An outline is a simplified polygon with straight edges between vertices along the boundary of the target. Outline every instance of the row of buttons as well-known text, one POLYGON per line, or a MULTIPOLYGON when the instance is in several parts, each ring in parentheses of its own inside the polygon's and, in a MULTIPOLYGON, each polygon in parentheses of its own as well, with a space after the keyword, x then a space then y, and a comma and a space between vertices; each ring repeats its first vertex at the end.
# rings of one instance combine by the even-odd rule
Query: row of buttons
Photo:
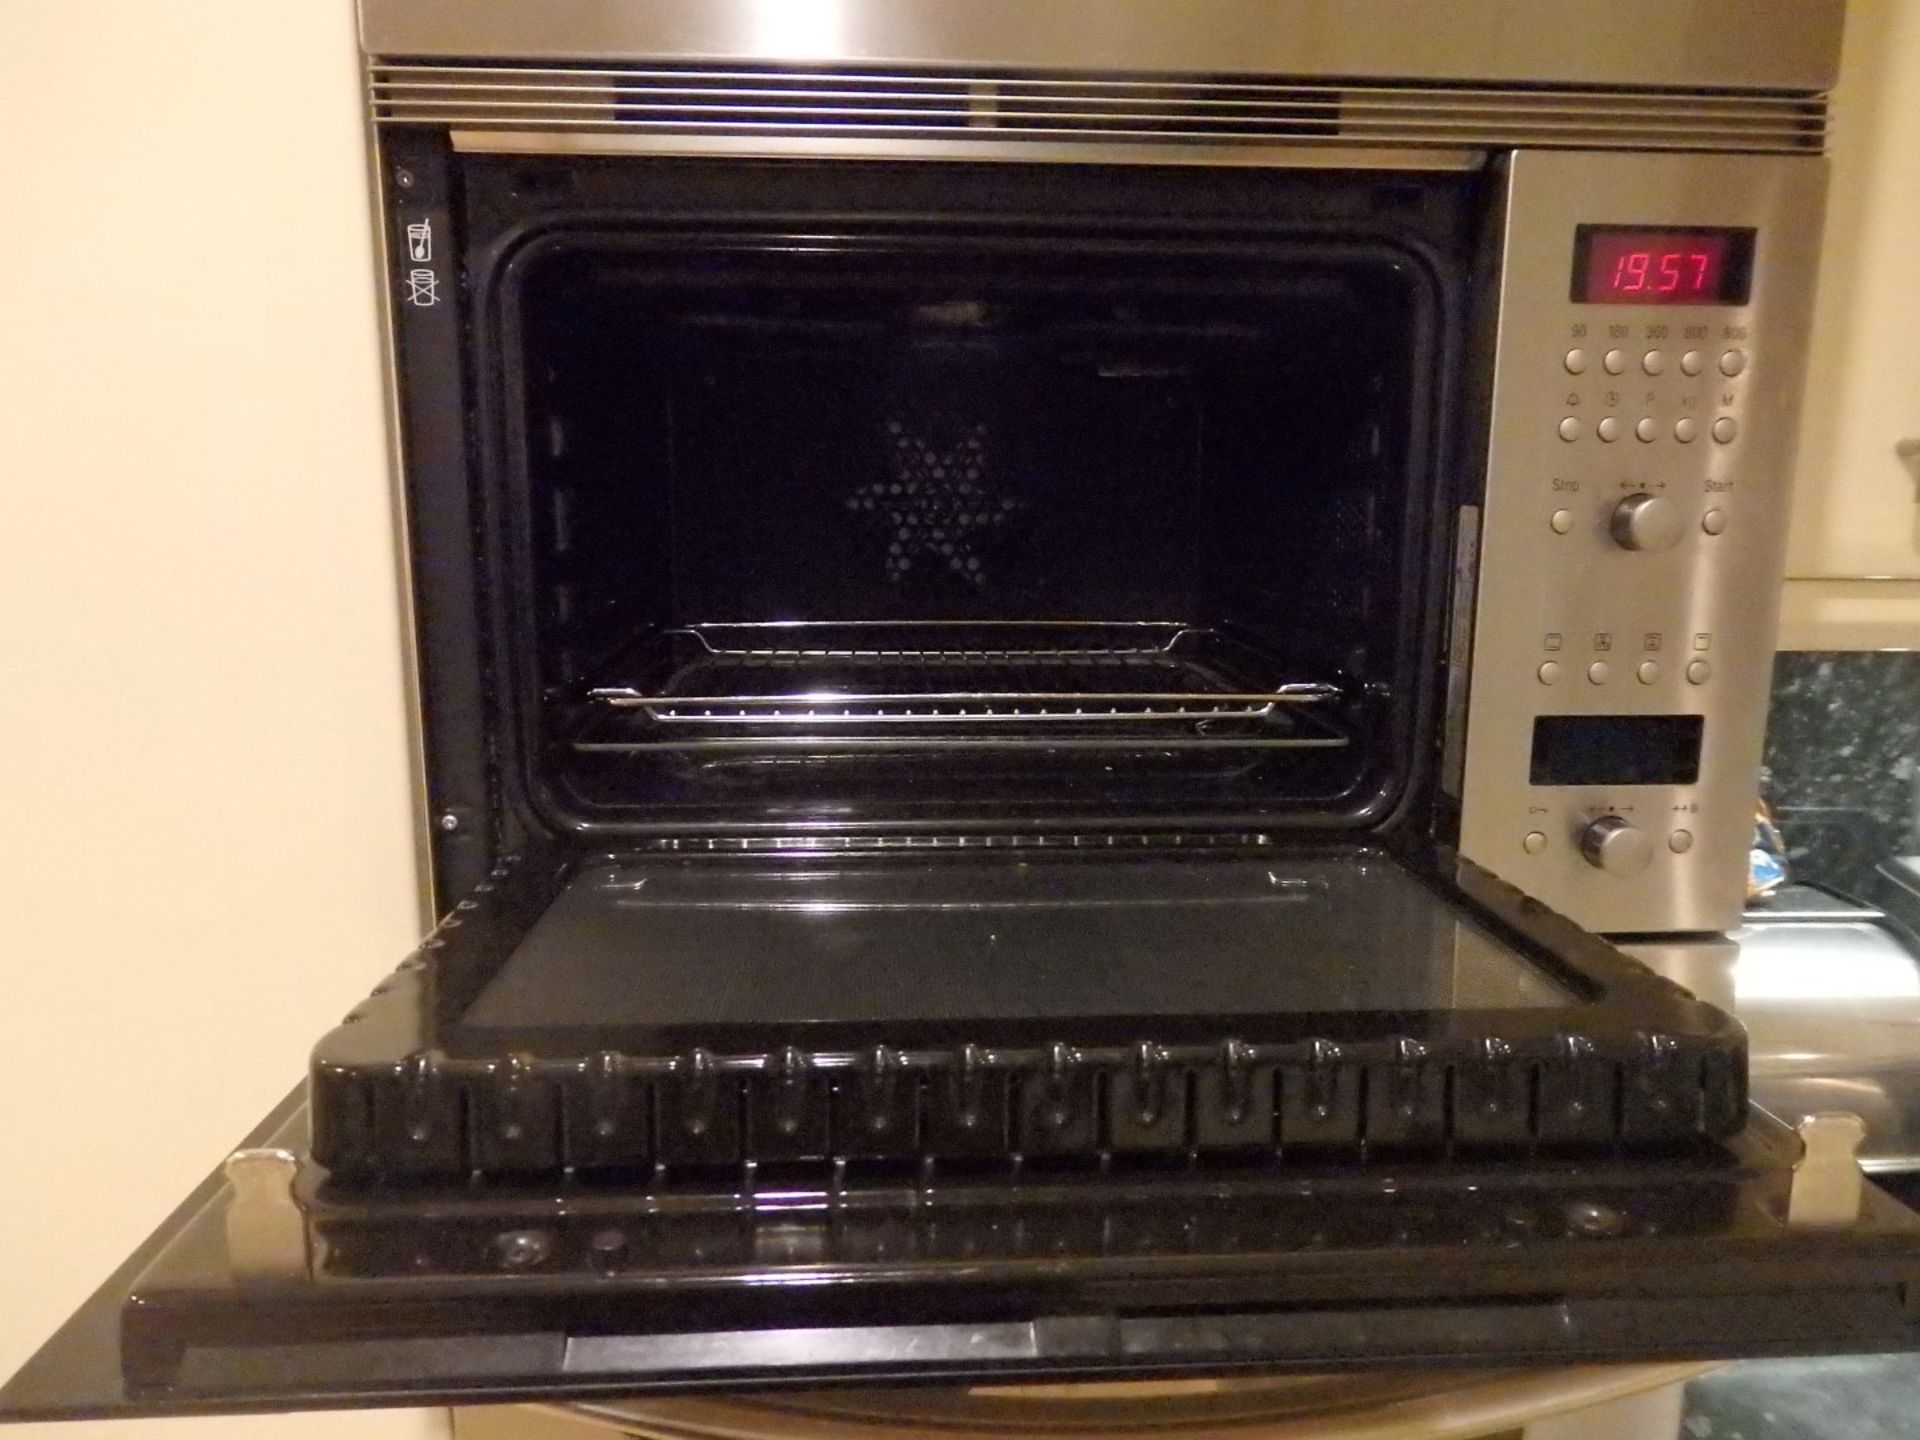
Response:
MULTIPOLYGON (((1744 372, 1747 362, 1746 352, 1730 348, 1719 356, 1719 369, 1724 376, 1735 377, 1744 372)), ((1625 372, 1631 360, 1626 351, 1611 348, 1603 355, 1601 363, 1606 373, 1617 376, 1625 372)), ((1666 353, 1657 348, 1645 352, 1640 358, 1640 366, 1647 375, 1654 376, 1664 373, 1667 365, 1666 353)), ((1578 375, 1585 373, 1590 364, 1589 352, 1581 348, 1569 349, 1564 358, 1565 369, 1571 374, 1578 375)), ((1705 367, 1705 358, 1699 350, 1688 350, 1680 356, 1679 364, 1682 372, 1690 377, 1700 375, 1705 367)))
MULTIPOLYGON (((1721 416, 1713 422, 1710 432, 1716 443, 1726 444, 1736 439, 1739 432, 1738 422, 1732 416, 1721 416)), ((1624 432, 1623 422, 1616 416, 1605 416, 1596 424, 1596 433, 1603 442, 1611 443, 1619 439, 1624 432)), ((1672 437, 1682 443, 1692 443, 1699 435, 1699 424, 1693 417, 1683 417, 1673 422, 1672 437)), ((1659 424, 1651 418, 1642 418, 1635 423, 1633 433, 1641 442, 1653 442, 1659 435, 1659 424)), ((1563 441, 1577 441, 1584 431, 1581 421, 1569 415, 1559 422, 1558 432, 1563 441)))
MULTIPOLYGON (((1674 854, 1685 854, 1693 847, 1694 839, 1693 833, 1685 829, 1675 829, 1668 837, 1667 846, 1674 854)), ((1522 840, 1522 848, 1528 855, 1540 855, 1548 848, 1549 838, 1545 832, 1535 830, 1527 833, 1522 840)))
MULTIPOLYGON (((1684 672, 1689 684, 1702 685, 1712 677, 1712 666, 1707 660, 1696 658, 1688 663, 1684 672)), ((1565 669, 1559 662, 1550 660, 1539 665, 1536 678, 1544 685, 1556 685, 1563 677, 1565 669)), ((1644 660, 1635 668, 1635 675, 1642 685, 1651 685, 1659 679, 1662 670, 1657 661, 1644 660)), ((1593 685, 1604 685, 1611 679, 1612 669, 1607 661, 1594 661, 1586 669, 1587 678, 1593 685)))
MULTIPOLYGON (((1738 437, 1739 424, 1732 416, 1721 416, 1713 422, 1710 432, 1716 443, 1726 444, 1738 437)), ((1596 424, 1596 433, 1603 442, 1612 443, 1624 434, 1624 423, 1616 416, 1605 416, 1596 424)), ((1699 435, 1699 424, 1693 417, 1683 417, 1673 422, 1672 437, 1682 443, 1692 443, 1699 435)), ((1638 440, 1650 443, 1659 437, 1659 425, 1655 420, 1643 417, 1635 423, 1633 432, 1638 440)), ((1579 439, 1583 432, 1582 422, 1570 416, 1562 419, 1558 427, 1559 436, 1568 443, 1579 439)))
MULTIPOLYGON (((1729 518, 1726 511, 1718 508, 1711 508, 1702 515, 1700 524, 1703 531, 1710 536, 1718 536, 1726 531, 1729 518)), ((1572 510, 1562 508, 1553 511, 1549 518, 1550 527, 1554 533, 1562 535, 1570 534, 1578 519, 1572 510)))

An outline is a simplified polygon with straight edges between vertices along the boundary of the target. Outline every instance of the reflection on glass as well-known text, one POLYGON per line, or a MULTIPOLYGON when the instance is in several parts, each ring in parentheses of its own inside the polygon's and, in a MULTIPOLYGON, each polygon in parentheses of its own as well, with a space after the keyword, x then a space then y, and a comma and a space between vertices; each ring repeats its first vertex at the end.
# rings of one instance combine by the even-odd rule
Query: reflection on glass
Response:
POLYGON ((1286 860, 1016 860, 1012 858, 768 863, 738 868, 702 861, 620 863, 578 876, 477 1000, 465 1020, 477 1026, 756 1023, 1501 1009, 1566 1005, 1577 997, 1392 863, 1350 856, 1286 860))

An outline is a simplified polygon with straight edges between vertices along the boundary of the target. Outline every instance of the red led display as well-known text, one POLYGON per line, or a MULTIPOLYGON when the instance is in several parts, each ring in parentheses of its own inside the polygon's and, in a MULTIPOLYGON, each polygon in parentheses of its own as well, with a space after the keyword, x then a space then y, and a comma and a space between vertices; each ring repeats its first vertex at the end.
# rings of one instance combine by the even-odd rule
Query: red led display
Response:
POLYGON ((1662 304, 1742 304, 1747 300, 1753 232, 1749 230, 1664 230, 1609 226, 1582 226, 1577 233, 1572 299, 1584 303, 1653 305, 1662 304))

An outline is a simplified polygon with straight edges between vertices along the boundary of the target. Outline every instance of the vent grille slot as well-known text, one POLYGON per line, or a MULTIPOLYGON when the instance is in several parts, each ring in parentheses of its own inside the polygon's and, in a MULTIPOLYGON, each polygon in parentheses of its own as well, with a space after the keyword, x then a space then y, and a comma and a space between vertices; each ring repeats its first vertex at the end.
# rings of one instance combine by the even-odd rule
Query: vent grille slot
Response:
POLYGON ((668 149, 673 137, 884 139, 1085 145, 1315 145, 1472 148, 1545 147, 1813 153, 1825 147, 1826 103, 1817 95, 1412 86, 1111 76, 677 67, 591 68, 376 64, 369 73, 373 114, 381 124, 431 124, 466 130, 571 131, 656 137, 668 149))

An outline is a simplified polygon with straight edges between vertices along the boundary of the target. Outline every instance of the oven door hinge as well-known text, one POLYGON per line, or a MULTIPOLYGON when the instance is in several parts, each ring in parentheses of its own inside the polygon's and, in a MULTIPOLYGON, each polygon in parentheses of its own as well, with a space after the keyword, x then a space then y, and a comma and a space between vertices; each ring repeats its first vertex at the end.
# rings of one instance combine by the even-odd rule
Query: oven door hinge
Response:
POLYGON ((229 1266, 236 1284, 264 1284, 303 1281, 310 1277, 310 1253, 306 1217, 297 1200, 295 1190, 301 1164, 294 1152, 276 1147, 236 1150, 225 1162, 224 1173, 232 1191, 224 1223, 229 1266))
POLYGON ((1858 1220, 1864 1189, 1864 1174, 1857 1155, 1866 1133, 1865 1121, 1851 1112, 1825 1112, 1807 1116, 1796 1128, 1803 1147, 1802 1157, 1795 1163, 1789 1190, 1787 1225, 1796 1228, 1831 1228, 1851 1226, 1858 1220))

